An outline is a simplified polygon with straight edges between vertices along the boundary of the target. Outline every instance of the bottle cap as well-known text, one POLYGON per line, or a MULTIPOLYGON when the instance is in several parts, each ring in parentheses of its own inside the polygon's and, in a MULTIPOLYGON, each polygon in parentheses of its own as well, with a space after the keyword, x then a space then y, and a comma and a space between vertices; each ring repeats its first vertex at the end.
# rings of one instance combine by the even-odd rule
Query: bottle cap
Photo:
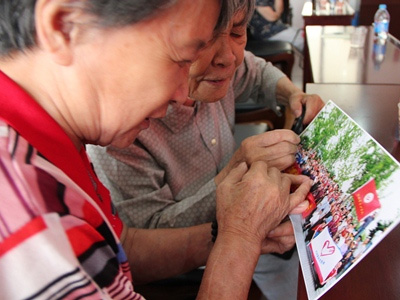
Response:
POLYGON ((385 4, 379 4, 379 9, 387 9, 387 5, 385 4))

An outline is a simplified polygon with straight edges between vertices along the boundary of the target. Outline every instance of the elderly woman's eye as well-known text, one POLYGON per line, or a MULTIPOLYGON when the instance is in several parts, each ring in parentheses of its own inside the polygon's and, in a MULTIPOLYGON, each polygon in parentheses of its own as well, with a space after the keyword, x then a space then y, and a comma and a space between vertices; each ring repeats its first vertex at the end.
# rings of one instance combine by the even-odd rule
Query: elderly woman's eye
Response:
POLYGON ((232 32, 231 35, 231 36, 236 37, 238 38, 243 36, 243 34, 241 33, 236 33, 232 32))
POLYGON ((239 38, 244 36, 246 33, 246 28, 238 27, 237 28, 233 28, 233 31, 231 31, 231 36, 239 38))

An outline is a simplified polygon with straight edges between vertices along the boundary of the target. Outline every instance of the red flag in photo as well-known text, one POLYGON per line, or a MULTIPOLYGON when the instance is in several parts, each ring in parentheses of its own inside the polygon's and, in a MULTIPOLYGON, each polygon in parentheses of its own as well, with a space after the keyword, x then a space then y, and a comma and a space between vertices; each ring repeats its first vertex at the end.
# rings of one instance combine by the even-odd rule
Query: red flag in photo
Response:
POLYGON ((306 197, 306 201, 307 199, 309 203, 309 205, 305 211, 303 211, 302 216, 304 218, 306 218, 312 212, 313 212, 316 207, 316 204, 315 199, 311 193, 308 193, 306 197))
POLYGON ((381 207, 381 205, 377 194, 375 180, 372 178, 362 186, 352 193, 356 210, 358 220, 360 221, 377 209, 381 207))

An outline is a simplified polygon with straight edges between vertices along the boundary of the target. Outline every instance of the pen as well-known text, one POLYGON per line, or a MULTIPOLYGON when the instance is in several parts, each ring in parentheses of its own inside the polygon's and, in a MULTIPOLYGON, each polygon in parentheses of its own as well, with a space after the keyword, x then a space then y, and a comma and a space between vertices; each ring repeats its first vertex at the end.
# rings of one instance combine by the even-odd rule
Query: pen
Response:
POLYGON ((304 104, 302 107, 302 112, 301 116, 300 116, 294 120, 294 123, 291 129, 293 131, 297 134, 300 134, 303 130, 304 129, 303 122, 305 114, 306 108, 304 104))

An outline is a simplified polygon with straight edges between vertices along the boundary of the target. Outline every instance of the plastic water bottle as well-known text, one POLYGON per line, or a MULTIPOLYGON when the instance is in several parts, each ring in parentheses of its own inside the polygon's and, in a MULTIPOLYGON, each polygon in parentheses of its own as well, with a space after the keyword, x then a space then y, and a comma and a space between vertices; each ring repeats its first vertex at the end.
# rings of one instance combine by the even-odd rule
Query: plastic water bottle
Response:
POLYGON ((388 35, 390 18, 389 11, 388 13, 386 4, 380 4, 374 16, 374 30, 375 36, 376 38, 386 40, 388 35))
POLYGON ((373 56, 374 67, 376 71, 380 70, 381 65, 383 62, 385 58, 386 50, 386 40, 378 38, 374 40, 372 56, 373 56))

